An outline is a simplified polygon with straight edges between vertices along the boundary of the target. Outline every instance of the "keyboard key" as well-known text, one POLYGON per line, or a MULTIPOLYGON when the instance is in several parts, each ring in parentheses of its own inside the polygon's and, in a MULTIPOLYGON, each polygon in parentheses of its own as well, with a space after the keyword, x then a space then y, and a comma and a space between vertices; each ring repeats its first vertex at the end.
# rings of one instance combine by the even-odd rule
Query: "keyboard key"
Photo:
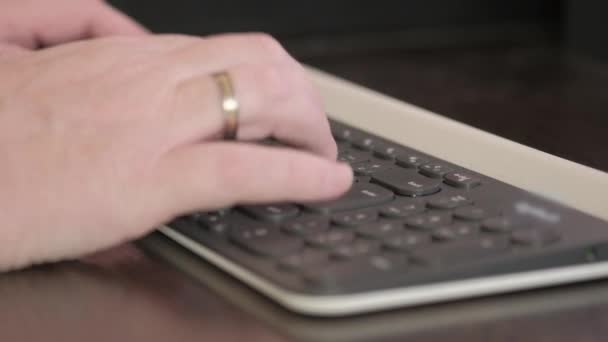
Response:
POLYGON ((393 276, 407 270, 408 260, 406 256, 402 254, 379 254, 366 257, 352 259, 347 261, 332 264, 327 267, 311 269, 303 274, 303 278, 313 286, 333 288, 342 284, 376 281, 386 276, 393 276))
POLYGON ((295 253, 303 247, 303 242, 301 239, 290 237, 279 232, 273 227, 257 226, 259 227, 250 227, 234 229, 230 231, 231 240, 236 244, 245 249, 251 252, 262 256, 279 257, 295 253))
POLYGON ((420 167, 420 173, 426 176, 433 178, 441 178, 448 173, 452 171, 452 168, 446 165, 437 163, 428 163, 430 164, 425 164, 420 167))
POLYGON ((398 168, 394 168, 381 171, 373 174, 372 179, 373 181, 390 189, 401 195, 413 197, 418 196, 423 196, 435 193, 439 191, 441 182, 435 179, 430 179, 413 172, 398 168))
POLYGON ((333 229, 331 230, 310 235, 311 236, 306 237, 306 242, 313 246, 327 248, 335 247, 340 245, 349 243, 353 241, 355 237, 354 232, 347 230, 341 230, 333 229))
POLYGON ((240 227, 236 227, 230 231, 230 235, 234 238, 240 240, 244 240, 261 239, 272 236, 276 233, 276 229, 274 227, 268 226, 246 227, 242 226, 240 227))
POLYGON ((428 163, 428 160, 419 156, 410 154, 408 153, 400 153, 396 155, 396 163, 401 166, 408 168, 417 168, 422 165, 428 163))
POLYGON ((394 221, 380 221, 362 225, 356 228, 356 233, 363 237, 370 238, 379 239, 391 235, 403 232, 404 228, 403 223, 394 221))
POLYGON ((323 250, 307 248, 297 254, 293 254, 286 256, 279 260, 279 266, 285 269, 291 270, 302 269, 308 267, 322 267, 329 262, 329 253, 323 250))
POLYGON ((229 217, 226 212, 219 212, 215 212, 205 213, 199 213, 191 215, 190 217, 199 224, 208 230, 214 233, 222 235, 227 233, 231 225, 229 221, 229 217))
POLYGON ((343 141, 337 141, 336 144, 339 152, 345 151, 351 149, 351 146, 349 142, 343 141))
POLYGON ((468 190, 473 188, 481 183, 481 181, 473 176, 463 172, 450 172, 444 175, 444 182, 449 185, 459 188, 462 188, 468 190))
POLYGON ((482 226, 483 230, 490 232, 497 233, 503 233, 511 231, 515 228, 514 221, 507 217, 499 216, 501 217, 495 217, 487 219, 483 221, 482 226))
POLYGON ((350 227, 357 226, 371 222, 376 221, 378 216, 378 212, 374 209, 360 209, 362 210, 351 211, 347 212, 339 213, 332 215, 331 221, 335 224, 341 226, 350 227))
POLYGON ((285 232, 296 235, 307 235, 311 234, 325 231, 329 229, 329 220, 325 217, 302 217, 284 223, 282 227, 285 232))
POLYGON ((418 199, 405 198, 401 197, 389 203, 384 205, 379 209, 380 215, 390 218, 404 218, 416 214, 421 213, 425 211, 425 202, 418 199))
POLYGON ((373 146, 374 155, 380 158, 388 160, 395 160, 397 154, 402 153, 403 153, 403 149, 399 148, 397 145, 384 143, 378 143, 378 142, 373 146))
POLYGON ((475 235, 479 232, 479 227, 477 224, 470 222, 460 222, 451 225, 439 228, 433 232, 433 238, 440 241, 446 241, 459 239, 464 238, 469 238, 475 235))
POLYGON ((431 230, 439 228, 450 224, 452 220, 451 215, 446 212, 430 212, 421 214, 408 218, 405 223, 409 227, 422 230, 431 230))
POLYGON ((354 179, 354 183, 366 183, 370 182, 371 178, 370 176, 355 176, 354 179))
POLYGON ((428 205, 430 208, 441 209, 452 209, 467 205, 473 204, 473 201, 467 197, 463 195, 450 195, 448 196, 442 196, 434 198, 428 201, 428 205))
POLYGON ((260 219, 266 221, 275 222, 279 222, 289 218, 296 217, 299 213, 299 209, 295 205, 287 204, 275 204, 271 205, 252 205, 240 207, 244 212, 255 218, 260 219))
POLYGON ((482 220, 487 218, 491 216, 491 213, 487 210, 481 207, 475 206, 467 206, 456 209, 454 212, 454 217, 464 220, 475 221, 482 220))
POLYGON ((347 193, 341 197, 335 200, 319 202, 304 204, 305 207, 316 212, 329 213, 357 209, 382 204, 393 199, 394 196, 392 192, 382 187, 375 184, 365 183, 355 183, 347 193))
POLYGON ((488 237, 469 239, 463 239, 444 244, 433 244, 426 248, 416 249, 409 254, 412 259, 424 264, 438 266, 446 266, 478 260, 503 254, 506 252, 509 246, 508 239, 503 236, 495 236, 493 237, 488 237))
POLYGON ((379 171, 394 167, 396 166, 393 163, 388 161, 371 160, 369 161, 352 164, 351 166, 355 174, 361 176, 368 176, 373 174, 379 171))
POLYGON ((343 259, 353 258, 371 254, 379 249, 380 245, 377 241, 363 240, 357 240, 352 243, 338 246, 334 248, 331 254, 333 257, 343 259))
POLYGON ((347 150, 339 151, 338 156, 338 160, 347 163, 351 164, 368 161, 371 159, 371 153, 364 151, 357 150, 353 149, 349 149, 347 150))
POLYGON ((377 142, 377 139, 369 136, 362 135, 360 136, 356 136, 352 139, 351 140, 352 145, 357 148, 363 150, 368 150, 368 151, 372 150, 377 142))
POLYGON ((555 231, 548 229, 524 229, 513 232, 512 237, 512 241, 517 244, 536 247, 540 247, 545 246, 558 241, 561 237, 555 231))
POLYGON ((427 234, 417 232, 406 231, 402 232, 403 233, 388 236, 383 239, 383 246, 388 249, 400 251, 406 251, 426 245, 431 242, 431 237, 427 234))
POLYGON ((330 126, 331 126, 331 131, 334 138, 338 141, 350 141, 357 133, 352 129, 342 124, 332 122, 330 126))

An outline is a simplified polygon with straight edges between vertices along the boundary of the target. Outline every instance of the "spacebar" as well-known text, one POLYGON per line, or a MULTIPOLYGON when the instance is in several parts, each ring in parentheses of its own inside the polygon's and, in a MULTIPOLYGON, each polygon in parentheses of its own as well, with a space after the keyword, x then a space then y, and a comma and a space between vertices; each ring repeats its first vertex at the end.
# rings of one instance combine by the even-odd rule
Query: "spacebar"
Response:
POLYGON ((339 198, 334 200, 304 204, 305 207, 316 212, 331 213, 341 211, 352 210, 377 205, 391 201, 394 197, 393 192, 378 185, 367 183, 355 183, 352 187, 346 194, 339 198))

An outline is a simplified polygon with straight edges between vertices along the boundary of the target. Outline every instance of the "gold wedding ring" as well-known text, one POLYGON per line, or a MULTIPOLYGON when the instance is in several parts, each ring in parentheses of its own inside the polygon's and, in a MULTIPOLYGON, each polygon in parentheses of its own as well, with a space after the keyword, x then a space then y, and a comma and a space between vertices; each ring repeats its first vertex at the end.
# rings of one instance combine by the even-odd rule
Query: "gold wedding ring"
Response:
POLYGON ((220 72, 212 75, 219 88, 221 97, 221 105, 224 118, 224 127, 223 136, 224 140, 235 140, 237 136, 239 116, 239 103, 235 95, 234 89, 230 75, 226 72, 220 72))

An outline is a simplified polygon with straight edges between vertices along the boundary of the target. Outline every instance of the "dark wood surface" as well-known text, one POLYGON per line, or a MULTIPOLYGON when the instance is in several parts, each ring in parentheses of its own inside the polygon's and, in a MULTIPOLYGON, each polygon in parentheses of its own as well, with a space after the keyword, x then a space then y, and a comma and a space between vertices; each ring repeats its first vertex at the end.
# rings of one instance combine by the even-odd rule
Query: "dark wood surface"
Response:
MULTIPOLYGON (((156 236, 144 240, 145 251, 154 251, 154 255, 165 254, 165 258, 154 257, 131 244, 80 261, 44 266, 0 276, 0 341, 378 341, 605 341, 608 337, 608 280, 569 286, 407 309, 343 319, 322 320, 303 317, 287 312, 198 259, 156 236)), ((608 159, 604 150, 608 143, 604 113, 608 99, 605 95, 608 78, 608 66, 559 53, 554 48, 497 48, 362 54, 346 58, 322 57, 308 58, 307 62, 384 92, 509 138, 608 171, 608 159)))

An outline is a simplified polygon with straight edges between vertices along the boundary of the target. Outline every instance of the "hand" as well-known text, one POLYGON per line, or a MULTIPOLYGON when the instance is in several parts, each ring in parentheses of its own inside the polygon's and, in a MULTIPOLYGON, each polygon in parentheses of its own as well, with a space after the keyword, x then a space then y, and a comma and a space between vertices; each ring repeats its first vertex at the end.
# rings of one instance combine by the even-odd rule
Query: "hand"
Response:
POLYGON ((27 48, 34 48, 54 45, 81 39, 93 38, 110 35, 137 35, 147 33, 144 28, 123 14, 107 5, 101 0, 0 0, 0 44, 12 44, 27 48))
POLYGON ((301 67, 270 37, 258 34, 217 36, 203 39, 183 36, 146 36, 106 38, 72 43, 41 50, 9 49, 0 54, 0 237, 0 269, 10 269, 37 263, 81 256, 140 236, 177 215, 197 210, 211 210, 241 203, 321 200, 338 196, 349 188, 352 178, 350 167, 335 162, 336 148, 319 98, 301 67), (271 136, 304 150, 264 147, 243 142, 223 142, 216 139, 222 132, 223 122, 217 85, 209 75, 228 70, 241 104, 239 140, 252 140, 271 136))

